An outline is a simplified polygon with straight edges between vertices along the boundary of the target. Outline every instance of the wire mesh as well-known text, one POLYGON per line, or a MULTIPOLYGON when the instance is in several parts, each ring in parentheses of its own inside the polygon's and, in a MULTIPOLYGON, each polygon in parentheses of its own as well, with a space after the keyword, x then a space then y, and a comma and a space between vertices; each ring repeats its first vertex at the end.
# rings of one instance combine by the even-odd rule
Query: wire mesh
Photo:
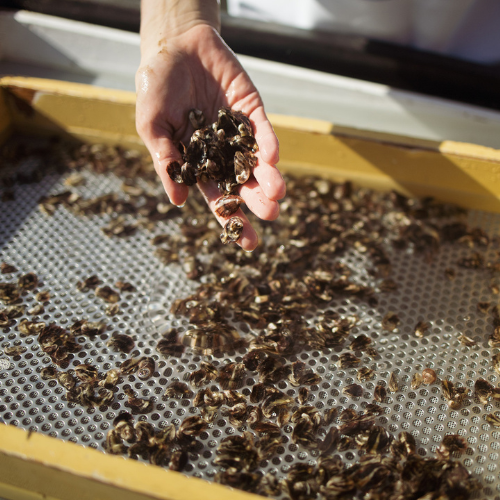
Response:
MULTIPOLYGON (((393 434, 406 430, 416 438, 418 455, 433 456, 445 433, 463 435, 469 446, 460 461, 483 484, 482 497, 500 499, 500 472, 498 468, 500 431, 486 422, 483 415, 500 410, 498 401, 483 405, 471 394, 459 410, 449 409, 438 383, 413 390, 410 385, 413 374, 432 367, 440 379, 448 379, 473 390, 474 381, 482 376, 498 387, 498 375, 491 367, 491 356, 500 350, 488 348, 487 333, 493 330, 492 316, 477 311, 478 301, 499 302, 489 274, 455 267, 458 260, 471 254, 468 247, 444 244, 431 263, 410 248, 403 250, 389 249, 393 278, 399 289, 381 295, 376 307, 356 298, 334 297, 325 308, 343 316, 356 315, 360 320, 351 333, 350 340, 361 333, 370 337, 379 354, 375 360, 362 353, 362 365, 375 369, 375 379, 358 383, 355 369, 340 369, 337 364, 342 347, 317 350, 306 348, 289 361, 302 360, 323 378, 320 384, 310 387, 308 402, 322 412, 328 408, 361 410, 372 400, 375 384, 387 386, 391 372, 398 374, 401 389, 384 399, 384 413, 375 420, 393 434), (401 322, 394 332, 384 331, 380 323, 388 312, 397 312, 401 322), (344 386, 356 382, 363 387, 363 397, 353 398, 341 393, 344 386), (430 322, 430 334, 417 339, 413 332, 417 321, 430 322), (477 342, 473 347, 462 346, 458 337, 464 334, 477 342), (456 268, 456 277, 452 282, 444 277, 444 268, 456 268)), ((12 188, 15 200, 1 202, 0 221, 1 260, 14 265, 19 272, 1 277, 8 282, 27 272, 36 272, 40 281, 35 291, 23 293, 23 303, 29 308, 36 304, 35 292, 49 289, 52 296, 39 320, 67 327, 80 318, 107 323, 106 331, 94 339, 78 338, 84 349, 74 355, 69 370, 81 363, 94 364, 101 372, 117 367, 130 356, 152 356, 157 363, 153 378, 143 382, 133 375, 125 376, 119 386, 133 388, 140 396, 154 400, 154 411, 135 417, 161 428, 170 423, 177 425, 187 416, 199 413, 191 398, 167 399, 162 395, 169 382, 183 379, 205 359, 217 366, 242 359, 245 349, 205 357, 187 350, 181 357, 163 357, 154 350, 162 332, 174 326, 184 332, 189 324, 169 312, 174 300, 192 293, 197 283, 186 279, 180 263, 162 266, 153 254, 150 239, 156 234, 176 235, 183 220, 181 215, 157 224, 151 233, 141 229, 127 239, 105 238, 100 228, 112 215, 82 218, 60 208, 49 218, 36 208, 40 196, 65 190, 64 176, 52 173, 33 184, 15 184, 12 188), (106 317, 105 304, 92 291, 80 292, 75 283, 97 273, 102 283, 112 285, 119 279, 133 283, 137 291, 122 293, 119 315, 106 317), (129 355, 115 352, 105 344, 114 332, 126 333, 135 339, 135 348, 129 355)), ((106 435, 119 411, 128 410, 125 393, 118 391, 111 407, 84 408, 65 399, 65 390, 54 380, 41 380, 40 369, 51 364, 51 359, 41 350, 35 336, 23 336, 18 332, 19 318, 10 326, 0 329, 0 348, 18 344, 28 349, 15 359, 0 355, 0 417, 5 423, 102 450, 106 435)), ((183 473, 212 480, 219 469, 213 463, 218 445, 226 436, 241 432, 221 413, 200 437, 201 447, 191 454, 183 473)), ((259 470, 284 477, 294 463, 315 463, 320 452, 299 446, 291 441, 292 425, 283 426, 283 445, 273 457, 260 463, 259 470)), ((109 172, 100 175, 84 170, 85 183, 76 189, 82 196, 91 197, 119 190, 121 180, 109 172)), ((351 249, 340 260, 354 270, 354 280, 373 285, 366 254, 351 249)), ((492 237, 500 233, 500 215, 471 210, 467 216, 467 225, 481 227, 492 237)), ((248 395, 259 377, 248 373, 239 392, 248 395)), ((357 450, 337 452, 348 466, 361 457, 357 450)), ((498 243, 496 239, 483 253, 486 260, 498 259, 498 243)), ((299 390, 283 379, 277 387, 296 399, 299 390)), ((19 168, 31 173, 43 160, 30 158, 19 168)), ((250 327, 236 324, 248 337, 258 333, 250 327)), ((307 322, 313 326, 317 311, 306 313, 307 322)))

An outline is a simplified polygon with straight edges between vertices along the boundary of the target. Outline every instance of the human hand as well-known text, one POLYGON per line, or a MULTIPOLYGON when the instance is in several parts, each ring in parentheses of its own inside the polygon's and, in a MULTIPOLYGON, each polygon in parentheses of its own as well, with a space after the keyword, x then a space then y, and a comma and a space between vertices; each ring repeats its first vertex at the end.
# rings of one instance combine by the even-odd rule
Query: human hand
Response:
MULTIPOLYGON (((136 75, 137 98, 136 122, 138 131, 151 154, 156 170, 171 201, 177 205, 184 204, 188 194, 188 187, 171 180, 165 168, 172 161, 183 161, 175 143, 181 141, 187 144, 194 129, 187 118, 190 110, 194 108, 202 110, 208 123, 216 120, 218 109, 223 106, 242 111, 250 118, 259 148, 253 175, 240 189, 240 195, 253 213, 265 220, 275 220, 279 214, 278 200, 285 195, 285 184, 281 175, 275 166, 278 160, 278 142, 271 125, 267 119, 260 96, 243 68, 212 26, 205 24, 198 24, 169 37, 163 38, 159 46, 147 45, 143 51, 141 65, 136 75)), ((252 250, 258 245, 258 236, 240 209, 236 214, 244 220, 244 228, 238 243, 244 250, 252 250)), ((220 194, 215 182, 197 183, 211 210, 220 194)), ((216 216, 222 225, 227 220, 216 216)))

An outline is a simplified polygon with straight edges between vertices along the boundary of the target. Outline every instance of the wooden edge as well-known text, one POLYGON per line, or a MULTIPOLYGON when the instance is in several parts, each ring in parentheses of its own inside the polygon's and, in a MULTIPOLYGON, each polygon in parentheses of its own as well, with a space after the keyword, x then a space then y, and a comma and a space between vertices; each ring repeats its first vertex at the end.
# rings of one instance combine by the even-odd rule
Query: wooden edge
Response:
MULTIPOLYGON (((458 204, 465 207, 500 212, 500 151, 481 146, 450 141, 436 142, 383 133, 373 132, 334 125, 325 121, 278 115, 269 115, 280 142, 280 168, 300 175, 317 173, 335 180, 342 178, 351 179, 361 186, 383 190, 394 189, 414 196, 431 195, 442 201, 458 204)), ((11 112, 13 128, 21 133, 43 131, 47 134, 70 136, 84 140, 120 144, 124 146, 143 149, 135 128, 135 93, 119 91, 72 83, 30 78, 7 77, 0 80, 0 87, 4 87, 7 106, 11 112)))
MULTIPOLYGON (((408 195, 433 196, 442 201, 459 204, 463 207, 500 212, 500 151, 480 146, 449 141, 441 142, 429 141, 338 126, 324 121, 277 115, 269 115, 280 142, 280 169, 300 175, 317 174, 336 180, 340 178, 349 179, 364 187, 384 190, 395 189, 408 195)), ((37 79, 8 77, 0 80, 7 105, 12 116, 11 122, 15 131, 75 138, 88 142, 102 142, 143 149, 143 145, 135 128, 135 95, 131 92, 117 91, 78 84, 37 79)))
POLYGON ((43 92, 68 95, 93 99, 97 99, 128 104, 135 104, 135 93, 128 91, 111 89, 84 84, 55 80, 30 77, 10 76, 0 78, 0 87, 15 87, 21 89, 28 89, 37 92, 43 92))
MULTIPOLYGON (((492 161, 500 162, 500 150, 474 144, 451 141, 434 141, 394 134, 366 130, 336 125, 326 121, 293 116, 275 114, 269 113, 269 118, 274 127, 283 127, 318 134, 343 136, 368 140, 411 148, 424 149, 449 154, 492 161)), ((28 77, 8 76, 0 78, 0 87, 16 87, 22 89, 29 89, 35 91, 75 96, 84 98, 104 100, 119 103, 135 105, 136 96, 134 92, 104 88, 85 84, 38 78, 28 77)))
POLYGON ((262 497, 171 471, 159 467, 112 455, 40 434, 28 432, 10 425, 0 425, 0 493, 10 491, 10 500, 29 498, 51 498, 58 499, 67 498, 70 490, 72 500, 90 500, 98 498, 118 498, 122 500, 140 500, 149 499, 174 500, 258 500, 262 497))
POLYGON ((393 145, 415 149, 419 149, 438 152, 445 154, 451 154, 459 156, 500 162, 500 150, 484 146, 474 144, 451 141, 435 141, 382 132, 372 131, 337 125, 321 120, 275 114, 270 113, 268 116, 273 126, 293 129, 316 134, 320 134, 361 139, 389 145, 393 145))

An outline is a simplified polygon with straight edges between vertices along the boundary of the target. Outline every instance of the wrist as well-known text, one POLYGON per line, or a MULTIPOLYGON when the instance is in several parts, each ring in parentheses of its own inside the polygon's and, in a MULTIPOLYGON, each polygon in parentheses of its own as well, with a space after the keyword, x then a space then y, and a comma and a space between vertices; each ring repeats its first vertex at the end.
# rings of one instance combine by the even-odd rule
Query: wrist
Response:
POLYGON ((218 0, 141 0, 141 53, 144 55, 152 50, 157 51, 172 38, 184 33, 198 25, 207 25, 220 32, 220 16, 218 0))

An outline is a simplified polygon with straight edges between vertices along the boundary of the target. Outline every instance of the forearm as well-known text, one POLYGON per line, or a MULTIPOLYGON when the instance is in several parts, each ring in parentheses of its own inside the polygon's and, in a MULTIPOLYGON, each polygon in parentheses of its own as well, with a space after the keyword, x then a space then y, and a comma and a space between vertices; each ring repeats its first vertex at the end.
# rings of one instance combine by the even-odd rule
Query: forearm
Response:
POLYGON ((143 54, 151 50, 158 50, 167 39, 183 33, 196 25, 203 24, 211 26, 220 32, 220 16, 218 0, 141 0, 141 50, 143 54))

